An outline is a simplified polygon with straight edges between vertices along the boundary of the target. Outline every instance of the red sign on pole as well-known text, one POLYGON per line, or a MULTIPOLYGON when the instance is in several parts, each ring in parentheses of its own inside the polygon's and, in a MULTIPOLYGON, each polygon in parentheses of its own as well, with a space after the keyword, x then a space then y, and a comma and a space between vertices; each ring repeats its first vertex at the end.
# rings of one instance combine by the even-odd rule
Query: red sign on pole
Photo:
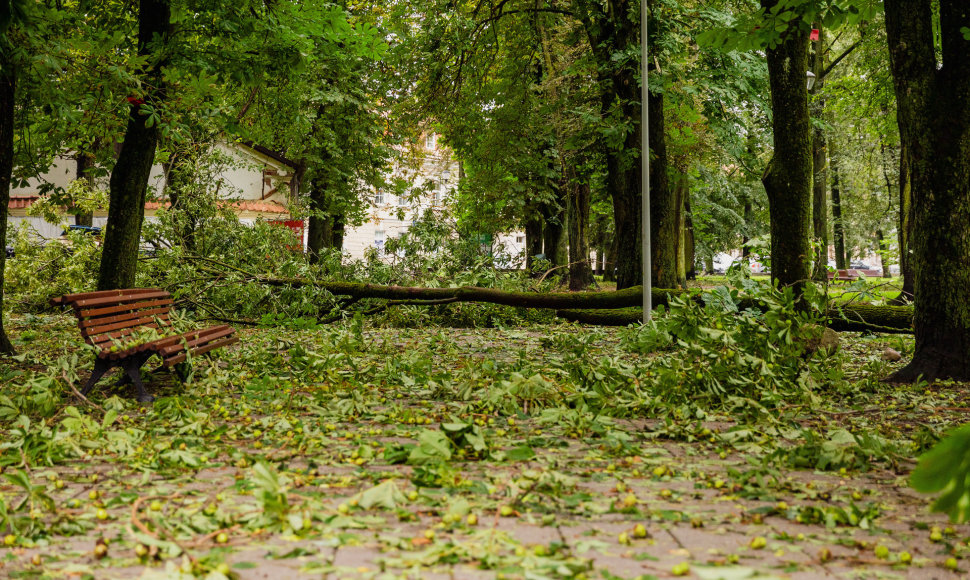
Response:
POLYGON ((810 40, 813 41, 818 41, 820 37, 820 33, 819 29, 812 29, 810 36, 810 40))

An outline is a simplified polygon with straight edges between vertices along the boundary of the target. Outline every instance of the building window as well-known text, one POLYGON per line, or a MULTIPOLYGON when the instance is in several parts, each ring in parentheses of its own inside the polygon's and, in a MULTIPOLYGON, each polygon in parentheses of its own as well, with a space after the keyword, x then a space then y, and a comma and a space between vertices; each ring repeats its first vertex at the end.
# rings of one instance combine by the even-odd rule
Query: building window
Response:
POLYGON ((401 207, 407 207, 408 203, 408 198, 407 196, 402 194, 398 196, 398 206, 401 207))
POLYGON ((525 236, 517 236, 516 239, 516 243, 519 244, 523 244, 525 240, 524 237, 525 236))
POLYGON ((435 133, 431 133, 426 136, 425 148, 429 150, 435 150, 437 143, 437 137, 435 133))
POLYGON ((374 205, 383 205, 385 202, 385 195, 383 189, 378 189, 374 197, 374 205))
POLYGON ((384 255, 385 234, 385 230, 376 230, 374 236, 374 245, 377 251, 378 255, 384 255))

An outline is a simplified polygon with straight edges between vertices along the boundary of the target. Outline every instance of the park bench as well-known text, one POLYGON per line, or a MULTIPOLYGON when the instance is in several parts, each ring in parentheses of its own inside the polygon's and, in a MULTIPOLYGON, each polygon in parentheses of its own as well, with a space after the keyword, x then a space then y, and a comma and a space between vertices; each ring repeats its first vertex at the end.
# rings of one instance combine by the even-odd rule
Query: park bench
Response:
POLYGON ((839 281, 850 282, 860 279, 860 274, 858 270, 854 269, 840 269, 836 272, 829 272, 828 275, 829 280, 839 282, 839 281))
POLYGON ((158 356, 162 362, 156 370, 172 369, 183 383, 188 377, 187 359, 239 341, 235 335, 235 329, 227 325, 222 325, 175 335, 172 330, 171 311, 173 301, 170 293, 159 288, 137 288, 72 294, 52 299, 52 306, 72 306, 82 336, 97 352, 93 372, 82 392, 85 396, 103 375, 116 366, 125 372, 117 384, 133 383, 137 389, 139 402, 149 402, 154 399, 146 392, 140 376, 140 368, 153 356, 158 356), (146 334, 161 334, 161 337, 146 339, 146 334))

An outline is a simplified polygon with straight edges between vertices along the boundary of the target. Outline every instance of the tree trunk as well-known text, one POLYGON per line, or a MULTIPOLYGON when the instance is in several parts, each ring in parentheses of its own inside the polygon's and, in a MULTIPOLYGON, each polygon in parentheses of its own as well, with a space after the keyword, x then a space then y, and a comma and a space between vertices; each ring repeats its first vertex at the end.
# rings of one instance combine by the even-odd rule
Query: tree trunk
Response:
POLYGON ((533 213, 531 218, 524 225, 526 242, 525 244, 526 262, 526 269, 531 272, 534 264, 535 256, 542 254, 542 237, 543 225, 541 216, 537 213, 533 213))
POLYGON ((835 260, 837 269, 847 269, 847 264, 844 225, 841 202, 841 189, 839 165, 839 160, 836 154, 835 146, 834 142, 829 144, 830 152, 832 180, 831 194, 832 200, 833 229, 835 260))
MULTIPOLYGON (((617 245, 615 262, 617 289, 624 289, 642 282, 641 237, 641 174, 638 165, 629 163, 630 152, 640 148, 640 128, 638 123, 637 128, 629 133, 620 149, 607 148, 605 153, 607 170, 606 185, 612 200, 617 245)), ((640 119, 640 109, 632 103, 639 98, 635 93, 636 83, 629 78, 621 79, 613 78, 613 85, 625 81, 634 87, 613 87, 613 91, 604 89, 602 99, 602 112, 605 119, 619 102, 622 109, 622 116, 626 119, 640 119)), ((655 153, 660 144, 652 142, 655 153)))
POLYGON ((344 214, 340 214, 333 217, 333 221, 331 241, 330 248, 337 250, 342 252, 345 233, 346 217, 344 214))
POLYGON ((544 219, 544 225, 542 234, 545 259, 549 261, 553 267, 567 264, 566 247, 566 208, 567 186, 560 181, 552 184, 555 200, 543 205, 542 212, 544 219))
POLYGON ((191 200, 188 199, 189 191, 192 186, 194 166, 191 152, 193 145, 189 144, 186 149, 178 151, 171 156, 167 172, 168 177, 165 184, 165 192, 169 198, 172 218, 177 232, 185 249, 190 252, 196 252, 195 236, 198 219, 193 213, 191 200))
MULTIPOLYGON (((812 217, 814 240, 816 247, 813 271, 813 279, 820 281, 827 281, 828 248, 827 201, 828 156, 826 133, 824 127, 820 122, 813 127, 812 155, 813 163, 813 192, 812 217)), ((812 92, 813 96, 811 111, 814 118, 820 121, 825 117, 825 99, 819 94, 823 88, 826 59, 824 30, 820 29, 819 39, 816 43, 812 66, 816 79, 812 92)))
POLYGON ((308 194, 310 201, 310 213, 308 231, 307 251, 309 263, 314 264, 319 263, 321 251, 332 243, 333 231, 333 221, 327 212, 329 211, 326 186, 326 180, 315 176, 310 182, 310 186, 308 194))
POLYGON ((593 281, 593 275, 590 263, 590 247, 588 238, 591 191, 588 181, 584 179, 577 183, 570 183, 568 187, 567 212, 568 236, 569 288, 574 291, 585 290, 593 281))
POLYGON ((882 278, 890 278, 891 276, 890 268, 891 264, 887 256, 889 251, 889 240, 886 238, 882 229, 876 229, 876 235, 877 245, 880 251, 881 264, 882 268, 882 278))
MULTIPOLYGON (((141 113, 141 106, 133 103, 129 108, 129 118, 120 153, 110 177, 110 196, 108 222, 105 233, 97 290, 134 287, 141 230, 148 182, 160 133, 158 122, 148 124, 149 117, 141 113)), ((168 0, 140 0, 139 9, 138 53, 151 59, 153 53, 162 54, 170 26, 171 12, 168 0)), ((159 62, 145 76, 147 91, 146 100, 149 105, 159 107, 164 100, 165 88, 159 62)))
POLYGON ((902 278, 902 290, 900 294, 893 302, 898 304, 913 301, 915 275, 910 250, 910 241, 912 234, 912 193, 906 147, 904 143, 900 150, 899 199, 899 217, 898 236, 900 267, 900 274, 902 278))
MULTIPOLYGON (((809 114, 806 81, 808 38, 798 26, 792 25, 784 33, 780 44, 766 50, 771 91, 774 155, 762 179, 768 196, 771 238, 771 278, 782 287, 790 286, 800 296, 805 283, 811 276, 812 195, 812 126, 809 114)), ((762 0, 762 7, 771 8, 778 0, 762 0)))
POLYGON ((675 288, 685 288, 687 275, 686 248, 686 222, 685 207, 687 192, 687 176, 681 173, 677 178, 676 184, 672 187, 673 191, 675 212, 673 222, 675 229, 674 252, 675 266, 673 279, 668 279, 664 282, 673 282, 673 284, 657 283, 658 287, 675 288))
MULTIPOLYGON (((80 152, 75 155, 76 169, 75 180, 83 180, 87 182, 89 190, 93 191, 95 186, 95 181, 93 176, 87 171, 93 167, 93 155, 86 152, 80 152)), ((93 216, 91 212, 77 211, 74 215, 75 225, 91 227, 93 224, 93 216)))
POLYGON ((618 251, 618 237, 614 234, 608 243, 604 261, 604 271, 603 278, 605 282, 616 282, 616 267, 618 251))
POLYGON ((696 268, 696 241, 692 218, 690 199, 690 189, 685 190, 684 209, 685 220, 684 231, 685 240, 684 253, 684 258, 687 269, 686 280, 695 280, 697 275, 696 268))
POLYGON ((939 27, 934 27, 934 0, 885 0, 887 34, 896 98, 901 143, 906 147, 911 191, 913 228, 909 246, 914 274, 915 306, 914 314, 915 348, 913 361, 888 379, 895 382, 914 382, 920 378, 930 381, 947 378, 962 381, 970 380, 970 267, 970 160, 970 42, 961 31, 970 25, 970 15, 963 0, 939 0, 939 27), (935 33, 939 34, 942 65, 937 59, 935 33))
POLYGON ((707 274, 710 275, 714 273, 714 262, 713 255, 710 255, 705 258, 705 269, 707 274))
POLYGON ((14 161, 14 146, 13 137, 15 129, 14 107, 16 95, 16 67, 9 57, 4 42, 0 46, 0 354, 14 354, 15 350, 6 333, 3 322, 3 304, 4 274, 6 258, 6 237, 11 180, 14 161))
MULTIPOLYGON (((682 200, 671 185, 669 178, 665 133, 664 101, 663 94, 651 92, 648 97, 650 124, 649 131, 651 154, 649 170, 651 183, 650 201, 651 251, 651 261, 652 281, 654 286, 665 288, 676 288, 679 282, 677 271, 678 244, 680 237, 680 224, 678 217, 682 200)), ((637 214, 638 220, 640 213, 640 195, 637 199, 637 214)))
POLYGON ((743 208, 744 230, 742 235, 741 254, 742 259, 745 261, 750 257, 750 250, 749 243, 751 240, 749 234, 751 230, 754 219, 754 215, 753 204, 749 197, 745 196, 743 208))

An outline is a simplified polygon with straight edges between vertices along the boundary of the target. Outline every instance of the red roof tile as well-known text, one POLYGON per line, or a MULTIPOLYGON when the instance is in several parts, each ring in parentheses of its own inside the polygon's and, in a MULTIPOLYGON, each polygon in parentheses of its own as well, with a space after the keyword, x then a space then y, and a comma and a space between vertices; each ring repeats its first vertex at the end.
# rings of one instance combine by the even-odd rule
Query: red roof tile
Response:
MULTIPOLYGON (((219 202, 220 206, 228 206, 238 211, 249 211, 259 213, 288 214, 287 208, 275 202, 254 200, 239 200, 228 203, 224 201, 219 202)), ((155 210, 161 207, 170 207, 170 202, 167 201, 163 202, 148 202, 144 205, 146 210, 155 210)))
POLYGON ((11 196, 8 205, 8 209, 26 209, 39 199, 39 196, 11 196))

